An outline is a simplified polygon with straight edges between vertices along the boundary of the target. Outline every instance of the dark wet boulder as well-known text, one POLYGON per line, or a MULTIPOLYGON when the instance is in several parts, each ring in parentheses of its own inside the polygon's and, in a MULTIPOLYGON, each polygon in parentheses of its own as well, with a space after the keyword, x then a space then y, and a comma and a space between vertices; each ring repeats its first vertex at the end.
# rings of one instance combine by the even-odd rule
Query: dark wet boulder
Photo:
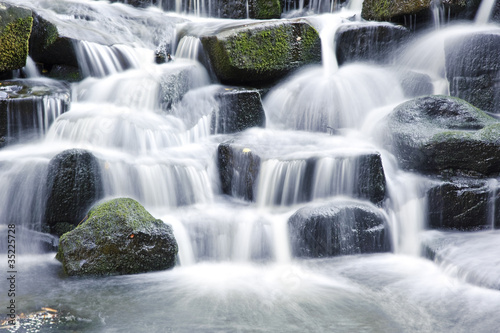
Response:
POLYGON ((336 54, 339 65, 350 62, 362 61, 364 62, 389 63, 393 60, 394 51, 404 43, 409 38, 410 32, 407 28, 400 26, 387 23, 355 23, 343 25, 337 30, 335 38, 336 44, 336 54))
POLYGON ((490 210, 497 206, 492 203, 498 200, 492 196, 497 192, 496 183, 491 187, 487 180, 480 180, 461 177, 451 179, 433 184, 427 192, 428 212, 428 226, 433 229, 470 230, 477 230, 491 227, 494 212, 490 210))
MULTIPOLYGON (((289 205, 316 199, 340 195, 345 195, 368 200, 376 204, 381 204, 386 196, 386 181, 380 154, 373 152, 360 153, 352 156, 339 155, 321 156, 309 151, 305 152, 303 157, 284 158, 275 153, 269 153, 267 148, 263 145, 256 145, 250 141, 245 144, 246 140, 235 140, 218 145, 218 164, 223 193, 265 205, 289 205), (262 197, 258 198, 259 186, 269 187, 262 197)), ((273 145, 271 140, 267 145, 273 145)), ((282 147, 285 152, 287 147, 282 147)))
POLYGON ((33 24, 32 11, 26 8, 6 3, 0 3, 0 72, 4 72, 19 69, 25 66, 28 53, 28 49, 29 40, 33 24))
POLYGON ((401 104, 394 109, 386 118, 386 143, 395 155, 403 168, 433 174, 439 173, 450 174, 490 175, 500 173, 500 122, 461 99, 445 96, 427 96, 417 98, 401 104))
POLYGON ((13 80, 3 81, 0 87, 0 147, 17 142, 40 138, 58 116, 68 110, 71 98, 71 93, 70 86, 64 83, 50 80, 45 80, 31 79, 29 80, 13 80))
POLYGON ((48 169, 47 182, 47 198, 45 214, 45 223, 49 228, 50 232, 59 235, 72 229, 80 223, 88 210, 95 202, 103 197, 103 189, 102 185, 101 172, 97 161, 93 154, 85 150, 79 149, 70 149, 62 152, 51 159, 48 169))
POLYGON ((299 67, 321 61, 321 45, 318 33, 313 27, 303 20, 280 20, 247 24, 221 30, 213 34, 200 37, 204 50, 217 77, 221 82, 231 84, 242 84, 274 82, 299 67))
POLYGON ((446 75, 450 85, 450 94, 465 100, 477 107, 485 111, 496 113, 500 113, 500 86, 499 82, 500 70, 500 30, 494 30, 494 31, 470 34, 452 39, 445 43, 446 75))
POLYGON ((404 93, 405 97, 411 98, 430 95, 434 92, 434 88, 431 77, 426 74, 408 70, 404 71, 399 71, 399 77, 400 83, 404 93))
POLYGON ((220 107, 212 115, 211 130, 212 134, 217 133, 223 134, 239 132, 251 127, 265 127, 265 114, 261 99, 260 92, 256 89, 251 89, 234 87, 232 88, 224 87, 219 90, 215 97, 220 107))
POLYGON ((281 5, 280 0, 229 0, 221 0, 215 11, 218 13, 212 13, 221 18, 242 19, 248 18, 255 19, 269 19, 280 18, 281 14, 281 5))
POLYGON ((62 262, 65 274, 72 276, 95 275, 109 275, 132 274, 169 269, 173 267, 175 263, 178 247, 171 227, 160 220, 156 219, 135 200, 126 198, 118 198, 96 205, 87 213, 86 220, 75 229, 63 235, 60 239, 59 248, 56 258, 62 262))
POLYGON ((380 209, 368 203, 355 201, 335 201, 326 204, 306 206, 300 209, 289 218, 288 223, 292 253, 294 257, 310 257, 314 258, 390 251, 391 247, 386 229, 386 218, 380 209))
POLYGON ((74 46, 75 39, 60 33, 56 25, 37 14, 33 14, 33 30, 30 39, 30 55, 34 61, 42 64, 45 70, 50 71, 53 65, 64 65, 78 68, 78 61, 74 46))

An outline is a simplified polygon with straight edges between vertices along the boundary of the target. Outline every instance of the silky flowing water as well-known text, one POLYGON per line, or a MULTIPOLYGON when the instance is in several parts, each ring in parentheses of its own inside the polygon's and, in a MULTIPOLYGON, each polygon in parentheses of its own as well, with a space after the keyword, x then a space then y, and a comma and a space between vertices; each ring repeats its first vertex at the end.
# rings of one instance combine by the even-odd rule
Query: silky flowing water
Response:
MULTIPOLYGON (((85 42, 76 45, 82 71, 87 77, 81 82, 72 84, 72 99, 68 113, 51 115, 50 124, 44 123, 37 136, 0 150, 0 217, 16 226, 19 234, 18 246, 17 313, 31 313, 43 307, 58 309, 67 322, 63 331, 108 332, 495 332, 499 328, 500 292, 494 283, 498 261, 488 250, 500 236, 495 230, 475 234, 487 236, 480 249, 467 233, 456 235, 460 248, 450 262, 425 260, 422 256, 421 238, 443 236, 437 232, 425 232, 425 177, 401 171, 392 155, 383 149, 377 124, 393 107, 406 99, 397 79, 399 70, 413 69, 431 75, 437 93, 445 93, 443 42, 450 36, 475 30, 493 28, 479 25, 441 26, 399 51, 392 66, 384 67, 361 63, 338 66, 332 44, 334 31, 360 10, 359 0, 337 13, 307 16, 323 37, 323 64, 301 69, 279 82, 263 99, 267 120, 266 129, 249 129, 239 138, 265 152, 254 203, 222 194, 216 163, 217 145, 233 136, 211 133, 211 118, 222 107, 214 97, 221 85, 213 81, 200 56, 200 41, 192 36, 175 43, 176 30, 207 31, 240 22, 178 15, 154 8, 142 9, 100 1, 27 0, 22 3, 48 15, 65 31, 76 32, 85 42), (43 188, 50 159, 63 150, 76 147, 89 150, 97 157, 103 176, 106 198, 129 196, 138 200, 156 217, 172 225, 179 245, 178 265, 172 270, 137 275, 96 278, 62 278, 61 266, 52 253, 42 253, 38 241, 52 237, 39 232, 44 206, 43 188), (387 217, 392 245, 392 253, 344 256, 327 259, 296 259, 291 254, 286 220, 297 210, 307 204, 300 195, 307 158, 317 158, 311 201, 317 203, 350 198, 355 177, 349 156, 361 152, 380 152, 388 185, 388 199, 380 210, 387 217), (153 51, 163 42, 173 42, 175 61, 156 65, 153 51), (479 262, 489 268, 475 277, 455 269, 458 263, 473 268, 479 262)), ((196 14, 206 12, 205 3, 198 0, 193 10, 196 14)), ((2 278, 2 308, 6 307, 6 279, 2 278)), ((53 331, 47 323, 31 331, 53 331)), ((6 234, 7 224, 1 224, 2 234, 6 234)), ((181 0, 174 7, 181 12, 181 0)), ((2 272, 8 271, 2 259, 2 272)), ((27 71, 38 77, 35 69, 27 71)))

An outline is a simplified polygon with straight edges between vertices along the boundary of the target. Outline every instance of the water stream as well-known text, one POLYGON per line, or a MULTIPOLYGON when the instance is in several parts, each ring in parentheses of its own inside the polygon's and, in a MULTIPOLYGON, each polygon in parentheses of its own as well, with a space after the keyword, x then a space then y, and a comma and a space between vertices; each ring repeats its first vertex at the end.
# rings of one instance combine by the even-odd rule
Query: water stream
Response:
MULTIPOLYGON (((84 41, 76 46, 85 80, 71 85, 72 97, 69 112, 52 114, 37 136, 0 150, 0 231, 13 222, 24 236, 19 246, 18 310, 26 313, 50 306, 71 313, 74 330, 92 332, 492 332, 499 329, 500 291, 472 285, 469 280, 422 257, 421 239, 425 228, 425 177, 400 170, 393 156, 383 148, 377 129, 378 121, 406 98, 398 80, 398 70, 409 69, 428 74, 433 80, 435 93, 447 93, 444 71, 444 42, 448 37, 482 28, 483 14, 478 14, 476 25, 440 26, 438 31, 428 33, 403 50, 392 67, 361 63, 338 66, 334 50, 334 31, 362 8, 359 0, 337 13, 307 17, 323 37, 323 63, 296 71, 271 88, 263 101, 267 119, 266 129, 252 129, 240 135, 238 139, 264 152, 254 202, 223 195, 217 171, 217 145, 234 137, 224 134, 210 134, 211 119, 220 106, 214 96, 223 86, 213 81, 201 58, 199 38, 183 37, 172 52, 174 61, 156 65, 152 54, 163 40, 175 45, 175 32, 190 28, 200 31, 235 23, 228 20, 204 19, 165 12, 156 8, 140 9, 104 1, 68 0, 26 0, 26 5, 44 12, 69 33, 77 32, 84 41), (98 278, 61 278, 61 266, 54 258, 54 253, 45 254, 36 245, 38 237, 50 237, 42 232, 41 221, 45 206, 43 190, 50 158, 68 148, 84 148, 95 154, 101 170, 106 198, 127 196, 137 199, 156 217, 172 225, 179 245, 179 263, 173 270, 129 276, 98 278), (291 257, 287 220, 301 207, 338 198, 352 198, 357 177, 355 156, 366 153, 380 153, 386 177, 388 197, 379 208, 387 220, 393 252, 309 260, 291 257), (312 180, 304 177, 310 160, 315 162, 312 180), (304 197, 306 180, 309 194, 304 197)), ((190 2, 193 13, 212 11, 204 1, 190 2)), ((182 12, 182 1, 176 1, 177 12, 182 12)), ((31 66, 27 73, 39 75, 31 66)), ((310 2, 319 9, 322 2, 310 2)), ((55 110, 50 102, 44 107, 55 110)), ((463 242, 466 249, 473 242, 463 242)), ((5 259, 0 266, 5 273, 5 259)), ((2 292, 1 305, 7 296, 2 292)))

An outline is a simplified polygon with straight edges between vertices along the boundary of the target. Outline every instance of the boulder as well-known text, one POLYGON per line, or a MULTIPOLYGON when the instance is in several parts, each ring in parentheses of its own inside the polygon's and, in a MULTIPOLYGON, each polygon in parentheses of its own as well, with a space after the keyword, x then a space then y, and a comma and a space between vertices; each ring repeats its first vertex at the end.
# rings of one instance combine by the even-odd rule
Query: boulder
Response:
POLYGON ((344 63, 360 61, 388 64, 394 60, 394 50, 401 46, 409 37, 410 31, 404 27, 387 23, 354 23, 340 26, 336 33, 335 39, 337 60, 340 66, 344 63))
POLYGON ((401 87, 403 90, 405 97, 410 98, 418 97, 423 96, 432 95, 434 91, 434 88, 431 77, 427 74, 406 70, 402 71, 398 71, 401 87))
POLYGON ((45 223, 49 228, 50 232, 60 236, 65 232, 71 230, 81 222, 87 211, 95 202, 103 197, 103 190, 101 176, 101 172, 97 161, 93 154, 85 150, 79 149, 70 149, 62 152, 55 156, 49 163, 47 179, 47 189, 48 187, 45 215, 45 223))
POLYGON ((25 66, 28 53, 28 48, 29 40, 33 24, 32 11, 29 9, 5 3, 0 3, 0 72, 9 71, 19 69, 25 66))
POLYGON ((414 30, 426 28, 434 24, 432 11, 435 10, 446 20, 473 20, 480 3, 480 0, 465 1, 461 0, 443 0, 439 1, 427 0, 364 0, 362 10, 362 18, 366 20, 375 21, 386 21, 403 25, 414 30))
POLYGON ((498 174, 500 170, 500 122, 461 99, 447 96, 424 96, 405 102, 397 106, 386 118, 386 143, 398 159, 402 168, 409 170, 415 170, 430 174, 460 174, 480 176, 498 174))
POLYGON ((242 19, 248 18, 255 19, 271 19, 280 18, 281 14, 281 5, 280 0, 250 0, 246 1, 240 0, 221 0, 215 9, 213 15, 221 18, 242 19), (215 14, 219 13, 219 15, 215 14))
POLYGON ((251 89, 234 87, 234 88, 227 87, 221 88, 215 97, 220 107, 212 114, 211 133, 223 134, 239 132, 251 127, 265 127, 265 114, 260 94, 257 89, 251 89))
POLYGON ((45 133, 56 118, 61 114, 68 110, 71 98, 71 91, 69 85, 55 81, 31 79, 29 80, 13 80, 3 81, 0 87, 0 147, 23 140, 29 140, 35 138, 39 138, 45 133))
POLYGON ((492 204, 495 200, 492 195, 498 191, 491 188, 487 180, 481 180, 461 177, 459 178, 453 178, 446 181, 436 183, 427 191, 428 213, 428 226, 433 229, 472 230, 491 228, 491 218, 495 212, 489 211, 497 206, 492 204))
POLYGON ((349 201, 335 201, 326 204, 307 206, 300 209, 289 218, 288 223, 292 253, 294 257, 311 257, 315 258, 366 253, 386 252, 391 250, 389 238, 386 234, 386 218, 379 208, 365 202, 349 201))
POLYGON ((318 156, 313 153, 302 158, 284 159, 266 153, 265 148, 246 145, 240 141, 221 143, 218 148, 218 159, 219 173, 223 193, 251 201, 257 201, 265 205, 288 205, 336 195, 347 195, 368 200, 376 204, 381 204, 386 195, 386 180, 382 165, 380 154, 373 152, 360 153, 359 155, 349 156, 342 155, 318 156), (259 186, 269 187, 263 197, 258 198, 259 186))
POLYGON ((280 20, 275 21, 252 23, 224 29, 200 37, 205 52, 217 77, 221 82, 229 84, 252 84, 276 81, 297 68, 309 64, 321 62, 321 43, 318 33, 310 24, 303 20, 280 20))
POLYGON ((43 65, 45 70, 50 71, 53 65, 64 65, 78 68, 78 61, 74 46, 76 39, 61 34, 55 24, 54 24, 37 14, 33 14, 33 31, 30 40, 30 55, 33 60, 43 65))
POLYGON ((500 71, 500 29, 488 32, 474 33, 448 40, 445 44, 446 76, 450 84, 450 94, 463 99, 483 110, 494 113, 500 113, 500 85, 499 81, 500 71))
POLYGON ((156 219, 135 200, 126 198, 118 198, 96 205, 87 213, 86 220, 75 229, 63 235, 60 239, 59 248, 56 258, 62 262, 65 274, 72 276, 95 275, 110 275, 133 274, 172 268, 175 264, 178 247, 171 227, 160 220, 156 219))

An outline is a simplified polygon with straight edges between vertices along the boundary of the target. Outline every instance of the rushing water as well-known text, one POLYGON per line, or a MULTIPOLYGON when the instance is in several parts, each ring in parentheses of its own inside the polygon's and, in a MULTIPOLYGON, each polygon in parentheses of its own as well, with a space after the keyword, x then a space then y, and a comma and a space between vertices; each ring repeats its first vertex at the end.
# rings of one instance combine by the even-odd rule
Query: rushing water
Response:
MULTIPOLYGON (((473 277, 467 272, 500 264, 493 250, 478 263, 474 260, 496 246, 498 233, 486 231, 469 238, 466 233, 456 237, 461 249, 435 263, 422 258, 422 238, 440 241, 441 233, 425 233, 425 177, 401 171, 392 155, 383 149, 376 124, 399 103, 406 99, 398 79, 398 70, 413 70, 430 75, 437 93, 447 93, 444 71, 444 40, 482 26, 440 27, 439 31, 426 34, 398 55, 395 66, 385 67, 359 63, 339 66, 334 56, 334 31, 355 13, 359 16, 362 1, 354 1, 340 13, 308 17, 323 37, 323 64, 299 70, 272 87, 263 101, 268 122, 266 129, 251 129, 237 136, 212 134, 211 119, 221 107, 215 96, 222 86, 212 81, 201 57, 199 38, 183 37, 176 43, 175 32, 190 28, 193 34, 236 23, 230 20, 218 20, 172 15, 156 8, 138 9, 105 1, 65 0, 28 0, 24 3, 49 16, 66 33, 85 40, 75 45, 85 80, 73 84, 70 111, 51 114, 35 138, 0 150, 0 230, 5 234, 6 224, 15 224, 18 231, 18 312, 31 313, 43 307, 58 308, 70 331, 100 332, 492 332, 499 329, 500 291, 494 281, 498 269, 486 269, 485 276, 473 277), (53 253, 41 254, 40 240, 58 241, 41 231, 41 220, 45 207, 44 185, 50 159, 63 150, 76 147, 89 150, 98 158, 106 197, 128 196, 137 199, 156 217, 172 225, 179 245, 179 265, 172 270, 138 275, 101 278, 63 278, 53 253), (380 153, 387 182, 388 199, 382 204, 391 237, 392 253, 309 260, 292 258, 286 220, 309 201, 317 203, 353 196, 357 176, 355 156, 367 153, 380 153), (218 144, 234 138, 246 146, 245 151, 258 151, 262 159, 253 202, 223 195, 217 172, 216 156, 218 144), (159 44, 178 46, 170 51, 175 61, 157 65, 152 55, 159 44), (311 159, 315 161, 311 179, 305 178, 311 159), (477 248, 474 239, 486 245, 477 248), (309 193, 304 197, 306 180, 309 193)), ((310 1, 310 9, 317 12, 326 6, 335 11, 337 2, 310 1)), ((212 12, 211 4, 201 1, 193 2, 192 12, 212 12)), ((2 308, 6 303, 6 279, 0 279, 2 308)), ((39 75, 31 62, 25 72, 34 77, 39 75)), ((180 12, 185 4, 177 0, 175 8, 180 12)), ((51 331, 46 321, 38 331, 51 331)), ((478 14, 477 23, 483 23, 485 14, 478 14)), ((56 108, 47 101, 45 108, 52 111, 56 108)), ((497 179, 489 182, 496 189, 497 179)), ((6 272, 5 259, 0 266, 6 272)), ((4 238, 0 247, 5 252, 4 238)))

